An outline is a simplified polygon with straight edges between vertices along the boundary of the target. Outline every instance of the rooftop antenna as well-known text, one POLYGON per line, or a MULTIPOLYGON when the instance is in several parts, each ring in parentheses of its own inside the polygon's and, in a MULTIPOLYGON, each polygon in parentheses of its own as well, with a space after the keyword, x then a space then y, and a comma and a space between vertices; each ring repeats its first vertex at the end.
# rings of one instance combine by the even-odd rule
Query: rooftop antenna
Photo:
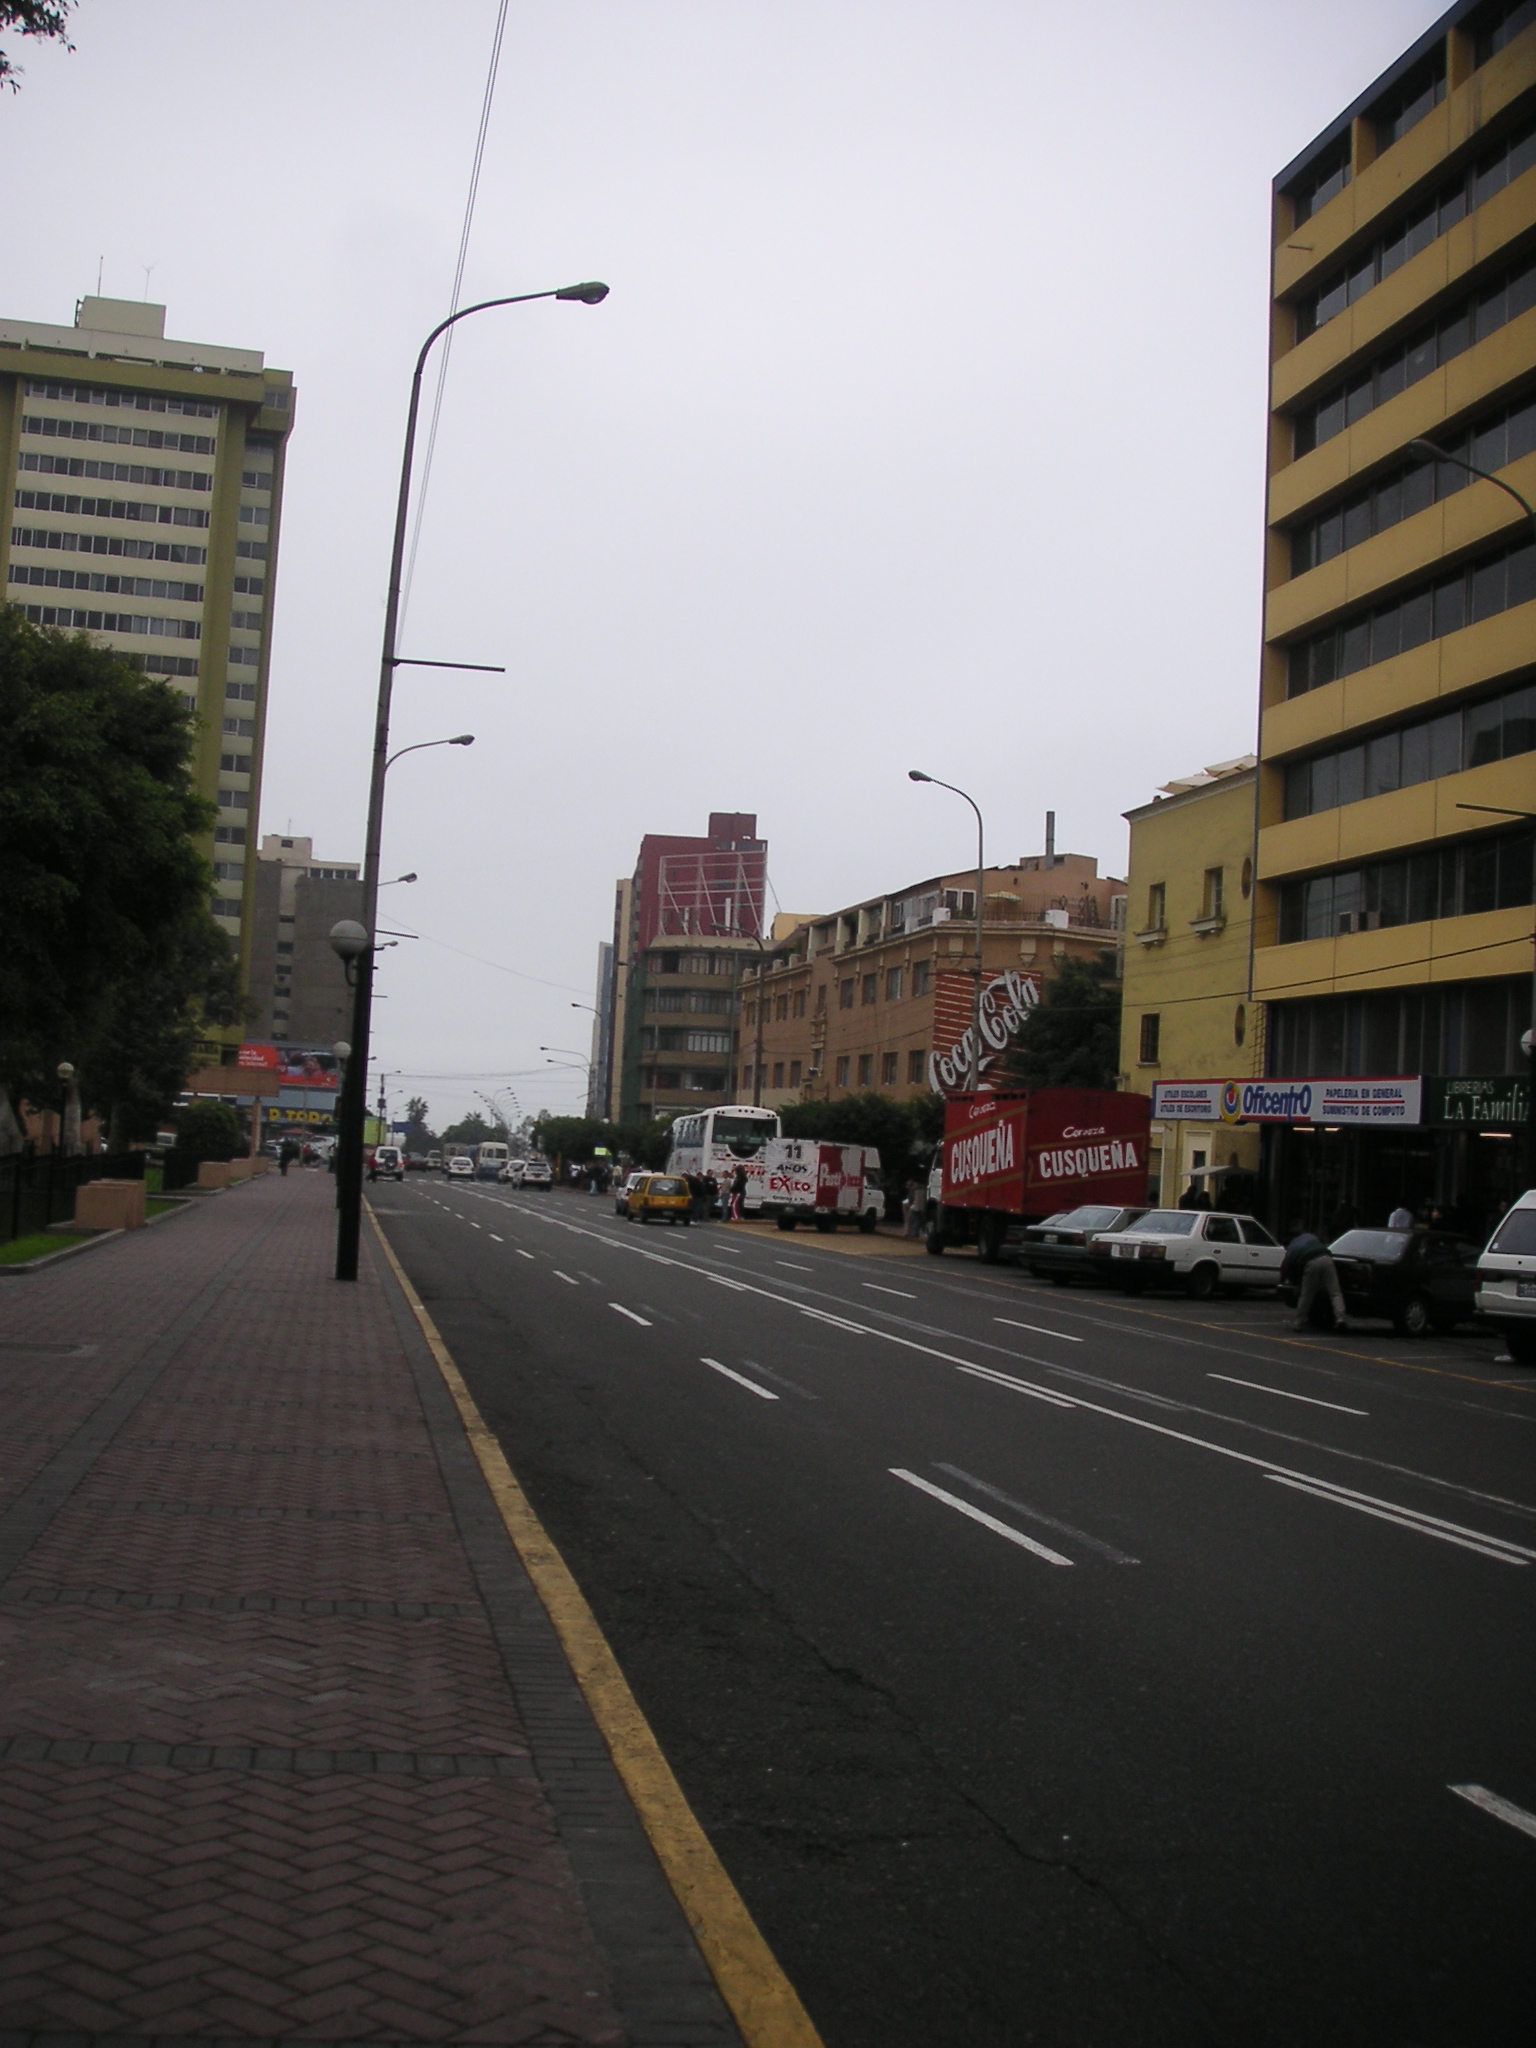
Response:
POLYGON ((158 261, 144 267, 144 287, 143 298, 147 303, 151 275, 154 268, 158 267, 158 261))
POLYGON ((104 255, 99 256, 98 264, 97 297, 101 295, 104 265, 104 255))
POLYGON ((1047 868, 1055 866, 1055 834, 1056 818, 1054 810, 1047 810, 1045 820, 1045 863, 1047 868))

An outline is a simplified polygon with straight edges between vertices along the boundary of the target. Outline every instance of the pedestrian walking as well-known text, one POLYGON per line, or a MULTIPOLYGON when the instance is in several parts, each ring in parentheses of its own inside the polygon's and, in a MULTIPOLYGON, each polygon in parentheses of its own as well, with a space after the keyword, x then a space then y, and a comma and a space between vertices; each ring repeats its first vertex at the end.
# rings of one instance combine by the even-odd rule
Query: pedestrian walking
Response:
POLYGON ((1319 1294, 1326 1292, 1332 1308, 1335 1329, 1342 1332, 1348 1328, 1344 1299, 1335 1263, 1320 1238, 1297 1223, 1287 1245, 1281 1269, 1281 1279, 1296 1284, 1298 1291, 1294 1329, 1299 1332, 1310 1329, 1313 1309, 1319 1294))
POLYGON ((732 1176, 730 1186, 729 1218, 733 1221, 743 1221, 743 1206, 748 1183, 748 1177, 744 1166, 738 1166, 732 1176))
POLYGON ((1400 1203, 1391 1211, 1386 1228, 1392 1231, 1411 1231, 1414 1226, 1413 1212, 1405 1205, 1400 1203))
POLYGON ((285 1138, 281 1143, 279 1149, 279 1165, 280 1177, 286 1177, 290 1163, 300 1157, 300 1147, 293 1138, 285 1138))
POLYGON ((713 1172, 708 1172, 702 1177, 705 1193, 705 1218, 713 1218, 720 1203, 720 1190, 718 1181, 713 1172))
POLYGON ((914 1238, 922 1236, 924 1231, 926 1202, 924 1186, 921 1180, 914 1178, 908 1182, 905 1194, 905 1237, 914 1238))

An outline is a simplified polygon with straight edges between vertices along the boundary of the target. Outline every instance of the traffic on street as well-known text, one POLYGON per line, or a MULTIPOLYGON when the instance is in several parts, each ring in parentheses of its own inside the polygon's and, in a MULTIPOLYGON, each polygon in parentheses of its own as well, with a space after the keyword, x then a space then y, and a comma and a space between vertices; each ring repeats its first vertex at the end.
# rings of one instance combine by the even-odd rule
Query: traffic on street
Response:
POLYGON ((938 1261, 892 1235, 808 1241, 756 1223, 657 1234, 615 1214, 612 1201, 437 1181, 378 1190, 374 1211, 539 1514, 582 1586, 694 1810, 831 2048, 928 2048, 934 2043, 1510 2042, 1528 2039, 1529 2003, 1512 1959, 1527 1949, 1536 1764, 1529 1739, 1536 1506, 1531 1478, 1536 1389, 1487 1334, 1297 1333, 1274 1298, 1191 1299, 1057 1286, 960 1254, 938 1261))

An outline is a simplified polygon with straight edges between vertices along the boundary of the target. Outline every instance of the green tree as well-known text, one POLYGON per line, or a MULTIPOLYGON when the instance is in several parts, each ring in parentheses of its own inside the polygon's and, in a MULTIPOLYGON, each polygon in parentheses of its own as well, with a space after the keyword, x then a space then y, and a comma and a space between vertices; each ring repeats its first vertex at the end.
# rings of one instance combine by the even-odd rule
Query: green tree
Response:
POLYGON ((424 1098, 417 1096, 411 1098, 406 1105, 407 1128, 404 1141, 406 1148, 415 1151, 434 1148, 439 1142, 428 1123, 429 1106, 424 1098))
POLYGON ((142 1110, 147 1089, 166 1108, 183 1078, 148 1080, 172 1067, 199 1005, 230 1017, 234 952, 207 909, 212 876, 193 839, 211 829, 214 813, 191 782, 194 723, 179 693, 81 636, 32 627, 12 608, 0 612, 0 839, 0 1142, 11 1091, 24 1095, 41 1090, 61 1057, 77 1062, 93 1108, 110 1113, 118 1092, 142 1110), (135 1029, 143 1039, 142 1060, 129 1059, 125 1039, 135 1029))
POLYGON ((1045 982, 1041 1002, 1025 1016, 1005 1061, 1005 1078, 1016 1085, 1115 1088, 1118 1079, 1121 1008, 1121 992, 1114 954, 1107 951, 1088 961, 1064 958, 1057 973, 1045 982))
POLYGON ((199 1160, 225 1161, 244 1155, 246 1143, 236 1111, 229 1104, 205 1098, 195 1100, 175 1112, 176 1145, 199 1160))
MULTIPOLYGON (((58 40, 69 51, 74 47, 67 39, 67 16, 75 0, 37 0, 0 0, 0 29, 17 29, 22 36, 58 40)), ((0 83, 8 85, 13 92, 19 89, 19 67, 13 64, 4 50, 0 50, 0 83)))
POLYGON ((442 1145, 473 1146, 486 1141, 508 1142, 508 1133, 504 1124, 489 1124, 478 1112, 472 1112, 443 1131, 442 1145))

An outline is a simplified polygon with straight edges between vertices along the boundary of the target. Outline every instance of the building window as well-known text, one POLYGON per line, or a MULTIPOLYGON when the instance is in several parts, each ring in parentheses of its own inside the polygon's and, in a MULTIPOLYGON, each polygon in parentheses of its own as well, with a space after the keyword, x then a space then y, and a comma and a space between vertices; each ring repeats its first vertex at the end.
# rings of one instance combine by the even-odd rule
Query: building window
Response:
POLYGON ((869 1087, 873 1081, 873 1054, 858 1055, 858 1083, 860 1087, 869 1087))
POLYGON ((1451 1076, 1516 1074, 1524 1068, 1518 1040, 1530 1023, 1530 980, 1528 975, 1458 984, 1440 984, 1270 1004, 1265 1027, 1266 1072, 1274 1076, 1428 1074, 1451 1076))
POLYGON ((819 984, 816 991, 816 1002, 815 1007, 817 1016, 825 1014, 827 1007, 826 999, 827 995, 827 983, 819 984))
POLYGON ((1445 310, 1438 319, 1415 331, 1293 416, 1293 453, 1297 458, 1314 449, 1536 304, 1536 259, 1529 258, 1487 279, 1479 289, 1445 310))
POLYGON ((917 960, 912 965, 912 992, 914 997, 924 996, 930 992, 931 984, 931 962, 927 960, 917 960))
POLYGON ((802 1061, 795 1060, 790 1063, 789 1074, 789 1087, 796 1088, 801 1087, 802 1075, 802 1061))
POLYGON ((1287 694, 1292 698, 1536 599, 1536 541, 1525 537, 1474 559, 1448 575, 1409 588, 1393 600, 1344 619, 1339 625, 1290 646, 1287 694))
POLYGON ((731 1033, 722 1031, 689 1030, 686 1034, 684 1049, 692 1053, 729 1053, 732 1049, 731 1033))
POLYGON ((1251 895, 1253 879, 1253 864, 1251 858, 1245 858, 1242 864, 1240 883, 1242 897, 1246 901, 1251 895))
POLYGON ((1146 930, 1159 931, 1166 928, 1166 884, 1162 881, 1149 886, 1146 930))
POLYGON ((868 973, 862 976, 861 1001, 864 1006, 872 1005, 877 1001, 879 977, 877 973, 868 973))
POLYGON ((1246 1032, 1246 1009, 1244 1004, 1240 1003, 1235 1006, 1233 1026, 1234 1045, 1242 1046, 1245 1040, 1246 1032))
POLYGON ((881 1056, 881 1084, 887 1086, 895 1085, 898 1077, 898 1055, 894 1052, 888 1052, 881 1056))
POLYGON ((1494 4, 1483 11, 1475 31, 1475 64, 1479 67, 1486 63, 1536 18, 1536 9, 1531 0, 1496 0, 1494 4))
POLYGON ((1286 192, 1292 203, 1294 225, 1299 226, 1348 185, 1352 170, 1350 132, 1346 129, 1345 133, 1323 151, 1293 182, 1286 192))
POLYGON ((789 1012, 789 996, 781 995, 776 998, 774 1005, 774 1012, 775 1020, 780 1022, 788 1020, 789 1012))
POLYGON ((837 1058, 835 1066, 835 1085, 841 1088, 846 1088, 849 1084, 850 1062, 849 1056, 844 1055, 837 1058))
POLYGON ((902 997, 903 968, 899 966, 886 970, 886 1000, 898 1000, 902 997))
POLYGON ((839 1007, 843 1010, 850 1010, 854 1007, 855 983, 851 977, 840 982, 839 987, 839 1007))
POLYGON ((784 1077, 785 1072, 784 1062, 774 1062, 772 1073, 772 1085, 774 1089, 781 1089, 785 1086, 784 1077))
POLYGON ((1385 96, 1371 108, 1367 117, 1374 124, 1378 149, 1383 151, 1402 137, 1444 99, 1447 90, 1445 41, 1441 37, 1430 52, 1385 96))
POLYGON ((1156 1064, 1159 1059, 1160 1033, 1160 1015, 1156 1013, 1146 1013, 1141 1016, 1139 1034, 1139 1063, 1144 1064, 1156 1064))
POLYGON ((1472 840, 1283 885, 1280 892, 1279 939, 1281 944, 1531 904, 1533 897, 1533 854, 1536 838, 1529 829, 1491 833, 1472 840))
POLYGON ((1378 735, 1368 741, 1289 764, 1284 772, 1284 817, 1289 820, 1536 750, 1536 684, 1529 683, 1477 704, 1378 735))
POLYGON ((909 1086, 924 1082, 926 1067, 926 1051, 921 1049, 909 1051, 907 1058, 907 1079, 909 1086))
POLYGON ((1213 867, 1204 871, 1202 902, 1202 918, 1206 920, 1223 918, 1224 872, 1223 867, 1213 867))

